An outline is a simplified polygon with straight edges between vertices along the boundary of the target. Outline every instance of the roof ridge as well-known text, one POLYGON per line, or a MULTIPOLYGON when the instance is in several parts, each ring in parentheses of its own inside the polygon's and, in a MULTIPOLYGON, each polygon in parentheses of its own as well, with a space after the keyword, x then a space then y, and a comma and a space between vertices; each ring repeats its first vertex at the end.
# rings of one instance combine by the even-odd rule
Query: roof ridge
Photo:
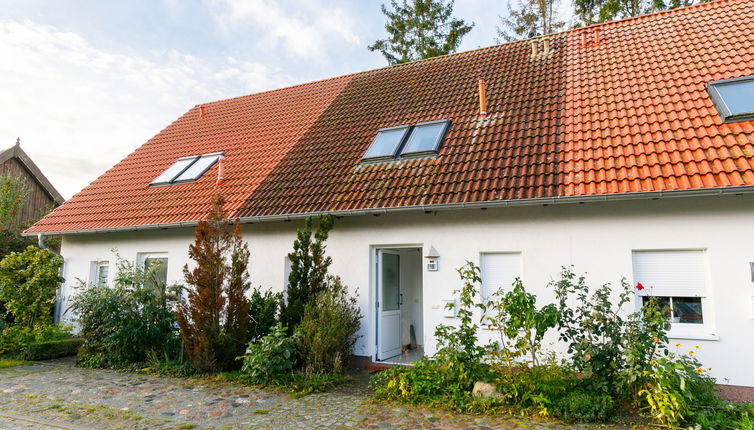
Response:
POLYGON ((327 78, 309 81, 289 86, 222 99, 197 104, 193 107, 235 100, 256 95, 268 94, 280 91, 288 90, 305 86, 319 84, 355 76, 401 67, 405 67, 432 61, 438 61, 446 58, 467 55, 504 46, 509 46, 520 43, 524 43, 545 37, 562 36, 587 30, 602 27, 615 26, 620 24, 644 20, 661 15, 677 14, 691 10, 716 7, 724 4, 748 1, 752 0, 713 0, 706 2, 698 3, 688 6, 657 11, 648 13, 590 25, 582 27, 572 28, 542 36, 539 36, 487 46, 459 52, 455 52, 430 58, 420 59, 404 63, 392 64, 384 66, 327 78))

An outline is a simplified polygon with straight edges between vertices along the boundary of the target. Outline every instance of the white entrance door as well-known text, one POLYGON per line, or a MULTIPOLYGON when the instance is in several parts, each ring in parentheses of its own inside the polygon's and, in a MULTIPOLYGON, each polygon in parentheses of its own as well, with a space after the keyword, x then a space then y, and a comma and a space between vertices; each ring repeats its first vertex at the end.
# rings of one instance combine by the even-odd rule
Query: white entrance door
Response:
POLYGON ((399 254, 386 250, 378 250, 377 291, 377 303, 378 313, 377 336, 378 345, 377 360, 384 360, 400 354, 401 350, 400 342, 401 338, 401 319, 400 258, 399 254))

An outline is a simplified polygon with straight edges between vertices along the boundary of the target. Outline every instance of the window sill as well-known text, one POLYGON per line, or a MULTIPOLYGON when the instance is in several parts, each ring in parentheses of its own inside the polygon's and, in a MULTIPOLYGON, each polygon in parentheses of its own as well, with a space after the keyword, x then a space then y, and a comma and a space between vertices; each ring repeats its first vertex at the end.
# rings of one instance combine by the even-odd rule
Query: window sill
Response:
POLYGON ((699 332, 701 333, 673 333, 672 331, 667 334, 669 339, 692 340, 718 341, 720 337, 716 334, 699 332))

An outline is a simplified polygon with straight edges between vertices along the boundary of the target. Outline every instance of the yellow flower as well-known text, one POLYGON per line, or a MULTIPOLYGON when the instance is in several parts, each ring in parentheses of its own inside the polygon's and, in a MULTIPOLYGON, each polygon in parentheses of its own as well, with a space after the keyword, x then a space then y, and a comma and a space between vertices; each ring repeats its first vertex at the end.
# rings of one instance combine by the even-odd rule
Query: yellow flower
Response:
POLYGON ((681 347, 681 345, 682 344, 678 343, 674 345, 677 347, 681 347))
POLYGON ((654 343, 659 343, 659 339, 656 337, 654 337, 653 340, 654 343))
POLYGON ((702 368, 699 368, 695 369, 695 371, 697 374, 701 374, 703 373, 703 369, 702 368))
POLYGON ((651 363, 652 366, 656 366, 658 364, 657 360, 652 360, 651 363))
POLYGON ((698 349, 701 347, 699 345, 695 345, 694 348, 698 349))
POLYGON ((688 354, 693 355, 695 352, 696 351, 690 350, 689 349, 688 354))

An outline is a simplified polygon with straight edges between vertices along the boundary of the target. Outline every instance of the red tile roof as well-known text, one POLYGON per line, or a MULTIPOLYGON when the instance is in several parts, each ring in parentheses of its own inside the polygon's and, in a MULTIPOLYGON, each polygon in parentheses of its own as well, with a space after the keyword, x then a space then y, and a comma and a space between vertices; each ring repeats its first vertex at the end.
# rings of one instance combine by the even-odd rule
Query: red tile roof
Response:
POLYGON ((162 224, 193 223, 206 215, 212 194, 220 189, 227 197, 229 213, 235 217, 266 217, 328 211, 340 211, 675 190, 687 190, 754 185, 754 121, 723 124, 705 90, 705 82, 754 74, 754 0, 722 0, 550 35, 550 54, 532 59, 530 41, 522 41, 206 104, 204 119, 196 106, 30 229, 27 233, 66 232, 162 224), (364 165, 359 162, 379 128, 438 119, 452 120, 449 133, 437 157, 364 165), (180 157, 225 150, 225 184, 216 187, 216 165, 196 183, 150 188, 148 183, 180 157), (485 78, 489 117, 480 121, 478 110, 477 77, 485 78))

